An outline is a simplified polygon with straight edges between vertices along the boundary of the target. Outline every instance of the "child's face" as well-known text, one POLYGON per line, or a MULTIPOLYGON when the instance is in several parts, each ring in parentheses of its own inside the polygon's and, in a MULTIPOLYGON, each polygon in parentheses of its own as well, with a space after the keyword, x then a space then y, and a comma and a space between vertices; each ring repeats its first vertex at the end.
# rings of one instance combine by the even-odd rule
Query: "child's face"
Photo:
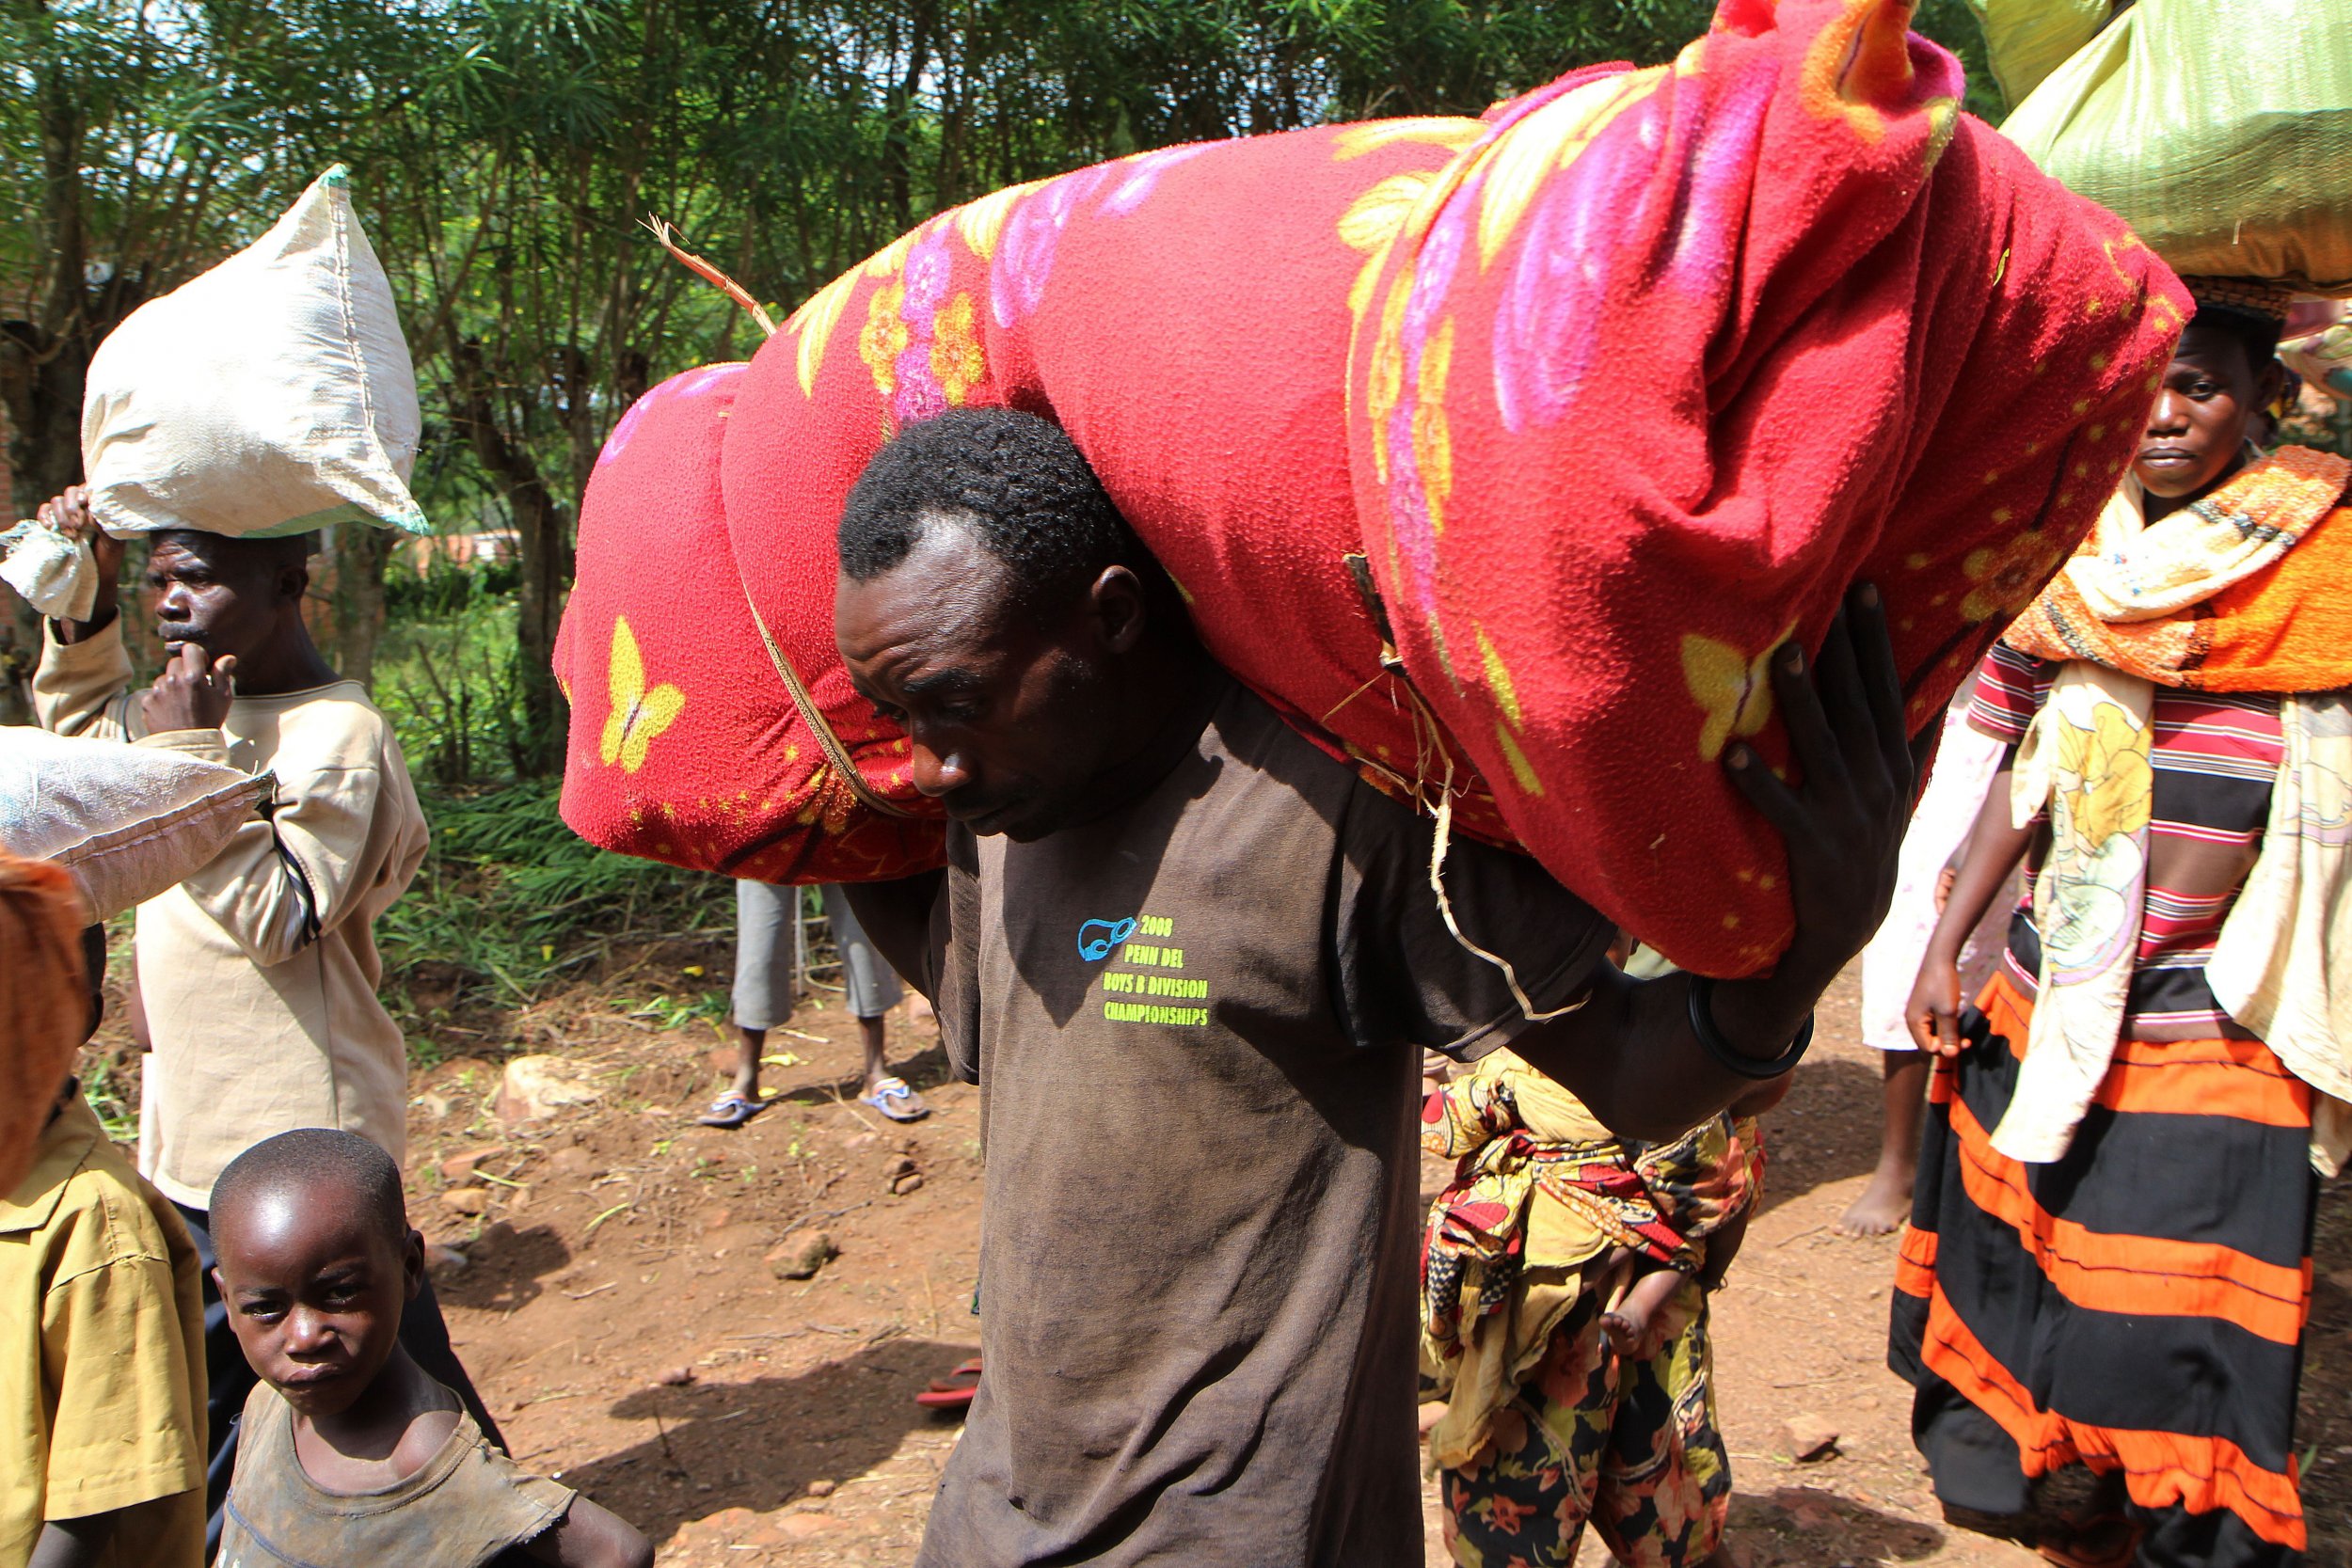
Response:
POLYGON ((372 1384, 394 1350, 404 1305, 421 1289, 423 1265, 422 1238, 411 1228, 396 1245, 378 1218, 355 1197, 312 1192, 259 1194, 230 1230, 215 1232, 218 1266, 214 1272, 240 1347, 256 1372, 307 1418, 331 1417, 348 1409, 372 1384))

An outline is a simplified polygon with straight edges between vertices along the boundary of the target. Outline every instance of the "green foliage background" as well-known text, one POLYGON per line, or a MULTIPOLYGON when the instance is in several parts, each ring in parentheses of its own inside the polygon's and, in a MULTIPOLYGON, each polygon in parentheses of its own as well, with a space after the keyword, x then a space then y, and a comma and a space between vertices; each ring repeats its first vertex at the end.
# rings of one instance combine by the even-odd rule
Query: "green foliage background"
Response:
MULTIPOLYGON (((0 0, 0 202, 22 218, 0 228, 0 380, 20 514, 76 477, 81 371, 97 341, 127 313, 249 240, 326 165, 349 162, 362 216, 394 279, 428 417, 416 484, 444 530, 511 529, 520 547, 502 584, 513 627, 506 670, 463 704, 448 689, 410 708, 457 727, 422 747, 456 775, 546 773, 558 762, 564 714, 547 663, 570 572, 573 509, 606 430, 647 385, 690 365, 748 353, 752 324, 654 245, 637 220, 657 213, 765 300, 784 310, 929 213, 1005 184, 1162 144, 1376 115, 1470 111, 1595 59, 1664 60, 1708 24, 1699 0, 0 0)), ((336 655, 365 676, 387 622, 388 540, 342 540, 334 551, 336 655)), ((1917 25, 1980 66, 1980 43, 1962 0, 1926 0, 1917 25)), ((443 666, 471 665, 490 651, 477 616, 438 649, 443 666)), ((433 649, 411 640, 389 653, 429 688, 433 649)), ((1973 69, 1972 107, 1992 110, 1989 75, 1973 69)))

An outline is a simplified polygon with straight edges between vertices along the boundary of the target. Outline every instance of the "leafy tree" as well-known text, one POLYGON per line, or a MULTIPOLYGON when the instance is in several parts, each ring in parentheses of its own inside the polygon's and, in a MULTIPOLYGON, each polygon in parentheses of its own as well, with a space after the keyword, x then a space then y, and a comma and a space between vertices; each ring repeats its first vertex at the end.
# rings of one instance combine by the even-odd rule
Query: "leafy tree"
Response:
MULTIPOLYGON (((76 478, 83 372, 97 342, 132 309, 248 241, 328 162, 352 164, 355 198, 399 293, 427 419, 416 485, 443 527, 511 526, 518 543, 511 767, 526 774, 555 765, 566 720, 548 664, 568 579, 576 507, 606 430, 649 384, 692 364, 748 353, 755 332, 740 313, 653 245, 638 220, 656 212, 778 308, 789 307, 930 213, 993 188, 1154 146, 1374 115, 1470 112, 1593 59, 1665 60, 1708 24, 1703 0, 0 0, 0 188, 25 221, 0 229, 0 392, 19 513, 76 478)), ((392 541, 350 530, 331 544, 339 658, 366 673, 392 541)), ((1963 0, 1925 0, 1919 24, 1964 52, 1980 52, 1963 0)), ((34 628, 24 617, 0 629, 0 659, 23 673, 34 628)))

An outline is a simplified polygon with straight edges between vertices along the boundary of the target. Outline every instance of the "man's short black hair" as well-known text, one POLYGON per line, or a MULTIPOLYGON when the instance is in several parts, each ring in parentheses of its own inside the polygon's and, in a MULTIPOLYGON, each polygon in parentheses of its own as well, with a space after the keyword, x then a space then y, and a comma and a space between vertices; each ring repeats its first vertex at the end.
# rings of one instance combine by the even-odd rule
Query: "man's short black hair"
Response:
POLYGON ((2201 303, 2189 324, 2191 328, 2224 333, 2236 340, 2243 349, 2249 372, 2258 377, 2276 356, 2283 323, 2257 311, 2224 305, 2201 303))
POLYGON ((223 535, 199 530, 157 530, 156 540, 172 540, 193 550, 211 552, 226 545, 239 561, 273 571, 288 565, 303 565, 309 557, 318 551, 320 535, 315 531, 267 538, 223 535))
POLYGON ((956 409, 905 428, 872 459, 849 496, 837 532, 841 569, 852 581, 866 582, 900 565, 932 519, 951 519, 967 524, 985 548, 1009 569, 1013 604, 1024 611, 1064 601, 1094 581, 1108 566, 1125 565, 1158 597, 1167 577, 1109 499, 1086 459, 1062 428, 1044 419, 1009 408, 956 409))
POLYGON ((360 1204, 396 1246, 405 1246, 409 1232, 399 1166, 382 1148, 352 1132, 310 1127, 278 1134, 250 1147, 229 1164, 214 1184, 208 1212, 214 1232, 234 1227, 246 1205, 272 1193, 293 1193, 318 1202, 330 1202, 327 1194, 360 1204))

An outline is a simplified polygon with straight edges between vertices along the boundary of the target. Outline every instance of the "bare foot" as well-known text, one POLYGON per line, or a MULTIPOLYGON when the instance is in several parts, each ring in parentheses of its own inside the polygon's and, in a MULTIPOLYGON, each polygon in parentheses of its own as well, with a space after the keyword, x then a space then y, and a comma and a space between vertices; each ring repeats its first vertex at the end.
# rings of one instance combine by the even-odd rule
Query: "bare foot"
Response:
POLYGON ((1883 1164, 1874 1174, 1869 1184, 1835 1226, 1839 1234, 1857 1237, 1879 1236, 1894 1232, 1909 1218, 1915 1175, 1911 1170, 1892 1169, 1883 1164))

